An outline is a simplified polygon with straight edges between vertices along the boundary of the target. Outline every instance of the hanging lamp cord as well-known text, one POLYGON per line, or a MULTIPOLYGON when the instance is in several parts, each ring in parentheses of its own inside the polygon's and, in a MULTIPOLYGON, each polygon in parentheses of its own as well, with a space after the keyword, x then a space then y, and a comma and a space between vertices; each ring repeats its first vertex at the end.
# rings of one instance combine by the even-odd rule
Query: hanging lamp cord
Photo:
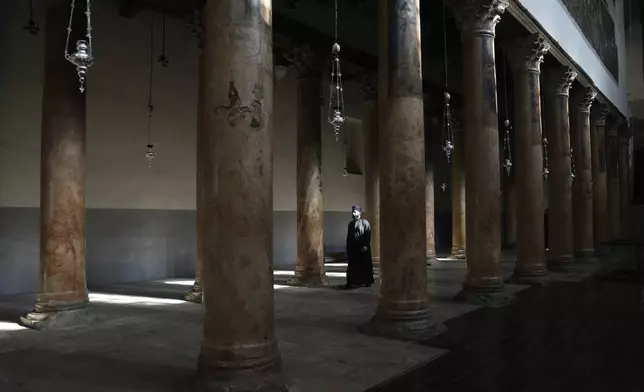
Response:
POLYGON ((151 144, 151 122, 154 109, 152 98, 153 91, 154 61, 154 12, 151 16, 150 27, 150 37, 149 44, 150 42, 149 55, 149 79, 148 102, 148 122, 147 133, 148 145, 151 144))
POLYGON ((334 37, 336 44, 338 40, 338 0, 335 0, 335 8, 334 13, 335 11, 334 28, 334 37))
POLYGON ((448 92, 448 59, 447 36, 447 32, 446 9, 445 0, 443 0, 442 7, 443 28, 444 58, 445 85, 445 91, 448 92))

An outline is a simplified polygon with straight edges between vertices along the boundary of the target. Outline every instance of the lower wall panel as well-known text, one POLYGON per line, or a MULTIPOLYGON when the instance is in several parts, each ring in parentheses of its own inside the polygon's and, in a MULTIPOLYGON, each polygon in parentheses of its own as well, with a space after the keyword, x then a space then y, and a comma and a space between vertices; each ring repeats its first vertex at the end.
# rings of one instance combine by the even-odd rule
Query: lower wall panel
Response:
MULTIPOLYGON (((163 210, 87 209, 87 269, 88 287, 121 282, 177 277, 192 278, 195 270, 195 237, 196 215, 194 210, 163 210)), ((37 291, 39 267, 39 208, 0 208, 0 294, 37 291)), ((296 211, 274 211, 274 262, 278 265, 294 265, 297 256, 296 227, 296 211)), ((347 223, 351 218, 350 212, 326 211, 324 215, 325 252, 332 253, 344 250, 347 223)))

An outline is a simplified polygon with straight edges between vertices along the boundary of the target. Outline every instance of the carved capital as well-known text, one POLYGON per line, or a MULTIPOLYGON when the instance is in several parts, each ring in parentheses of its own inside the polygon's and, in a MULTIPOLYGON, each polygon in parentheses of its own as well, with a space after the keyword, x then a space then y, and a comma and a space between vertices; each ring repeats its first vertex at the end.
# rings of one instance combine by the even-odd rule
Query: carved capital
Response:
POLYGON ((462 32, 467 33, 494 35, 496 26, 500 22, 501 16, 509 5, 508 0, 447 0, 447 4, 450 6, 462 32))
POLYGON ((590 113, 591 108, 594 101, 597 95, 597 92, 590 88, 587 88, 583 95, 580 99, 578 103, 578 105, 580 112, 585 112, 590 113))
POLYGON ((551 91, 554 91, 558 95, 569 96, 570 89, 578 74, 570 68, 565 66, 561 66, 554 69, 550 72, 547 78, 547 84, 546 88, 551 91))
POLYGON ((527 71, 539 73, 541 64, 544 60, 544 56, 547 54, 551 47, 544 37, 538 34, 533 34, 528 36, 508 41, 502 44, 503 48, 505 49, 508 62, 515 71, 527 71))
POLYGON ((288 61, 290 65, 295 71, 298 78, 304 78, 321 77, 322 68, 319 56, 313 51, 309 45, 305 45, 301 46, 297 46, 285 51, 283 57, 288 61))
POLYGON ((378 78, 377 73, 367 73, 360 76, 357 80, 360 86, 362 92, 364 96, 365 101, 369 101, 377 99, 377 92, 378 78))
POLYGON ((597 126, 600 126, 605 127, 607 123, 607 118, 609 114, 609 110, 606 106, 602 105, 597 109, 595 122, 597 126))

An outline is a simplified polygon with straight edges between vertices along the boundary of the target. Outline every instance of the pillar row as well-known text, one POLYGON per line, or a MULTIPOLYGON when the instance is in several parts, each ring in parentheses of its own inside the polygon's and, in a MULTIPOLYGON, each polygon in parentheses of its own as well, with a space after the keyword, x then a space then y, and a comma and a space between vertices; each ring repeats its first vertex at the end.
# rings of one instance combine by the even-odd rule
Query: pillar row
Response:
MULTIPOLYGON (((74 321, 71 311, 85 306, 88 302, 85 265, 86 259, 86 220, 85 197, 86 161, 86 94, 79 91, 78 76, 74 67, 64 57, 65 35, 60 33, 67 28, 69 17, 69 5, 66 0, 45 1, 45 19, 44 69, 41 134, 40 223, 40 263, 39 288, 34 311, 20 319, 24 326, 37 329, 49 328, 55 319, 58 326, 74 321)), ((71 43, 83 38, 83 14, 79 12, 74 16, 71 43)))
POLYGON ((549 167, 550 173, 548 178, 549 206, 548 226, 549 244, 548 267, 553 270, 569 270, 573 259, 572 188, 570 144, 569 93, 572 84, 578 75, 568 67, 561 66, 549 71, 546 76, 546 98, 549 102, 546 107, 550 112, 545 117, 548 122, 546 126, 546 134, 548 141, 549 167))
POLYGON ((371 225, 371 249, 374 266, 378 267, 380 260, 380 200, 379 151, 379 113, 377 99, 377 75, 369 74, 365 79, 361 85, 365 100, 363 106, 363 122, 365 149, 365 191, 366 207, 365 216, 369 221, 371 225))
POLYGON ((538 282, 537 278, 547 275, 545 248, 543 206, 543 165, 540 78, 541 64, 550 46, 541 35, 535 34, 509 42, 504 46, 514 77, 515 122, 514 126, 515 136, 515 161, 517 232, 517 259, 514 278, 521 281, 538 282))
POLYGON ((575 163, 575 176, 573 180, 572 198, 573 212, 573 254, 578 261, 593 261, 595 254, 593 236, 593 202, 590 127, 590 110, 597 94, 593 89, 584 89, 579 92, 575 98, 573 107, 574 125, 571 129, 571 145, 573 152, 573 159, 575 163))
POLYGON ((467 181, 466 194, 466 244, 467 273, 463 290, 459 297, 475 302, 489 304, 490 293, 500 293, 504 287, 501 264, 501 179, 499 160, 498 113, 496 82, 495 39, 495 29, 509 3, 504 0, 448 0, 460 27, 462 36, 464 103, 464 136, 465 172, 467 181))
POLYGON ((205 240, 201 243, 203 255, 204 315, 196 384, 196 391, 288 391, 281 377, 279 354, 274 329, 273 264, 273 82, 272 13, 270 1, 241 2, 237 0, 208 1, 204 7, 204 97, 207 110, 204 125, 208 143, 207 153, 202 162, 210 169, 203 177, 203 196, 209 207, 201 220, 205 240))
POLYGON ((466 255, 466 183, 464 167, 464 163, 465 157, 463 145, 463 132, 460 124, 454 123, 453 133, 455 147, 453 151, 451 166, 451 192, 452 214, 452 241, 450 254, 451 258, 460 259, 465 259, 466 255))

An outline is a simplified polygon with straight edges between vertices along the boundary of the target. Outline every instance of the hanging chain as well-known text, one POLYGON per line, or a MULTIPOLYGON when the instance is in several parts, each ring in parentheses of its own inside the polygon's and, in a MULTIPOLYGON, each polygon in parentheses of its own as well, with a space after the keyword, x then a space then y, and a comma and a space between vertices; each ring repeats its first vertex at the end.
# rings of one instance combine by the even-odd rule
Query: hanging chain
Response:
POLYGON ((341 47, 338 43, 338 0, 335 0, 335 8, 334 43, 332 47, 332 56, 333 54, 331 77, 330 93, 328 112, 328 121, 331 125, 335 133, 336 143, 339 138, 339 130, 345 122, 343 87, 342 84, 342 76, 339 56, 341 47))
POLYGON ((573 179, 575 178, 576 172, 575 163, 573 153, 573 148, 571 148, 570 151, 571 170, 571 172, 570 174, 573 179))
POLYGON ((146 152, 145 156, 148 162, 149 169, 152 167, 152 162, 155 157, 154 145, 152 142, 152 123, 154 108, 152 97, 153 97, 154 55, 154 14, 151 15, 150 27, 149 70, 149 85, 147 111, 148 112, 147 133, 147 137, 146 152))
POLYGON ((169 59, 166 55, 166 13, 164 12, 161 14, 163 15, 162 24, 162 52, 160 56, 158 58, 159 63, 164 67, 168 67, 169 63, 169 59))
POLYGON ((73 18, 75 7, 75 0, 71 0, 69 22, 68 24, 64 55, 66 60, 75 65, 79 79, 79 89, 82 94, 85 90, 85 81, 88 68, 93 65, 94 60, 93 53, 91 15, 91 0, 86 0, 87 4, 85 13, 86 17, 86 35, 87 41, 83 40, 78 40, 76 44, 76 52, 69 54, 69 43, 72 30, 73 18))
POLYGON ((543 176, 545 180, 547 180, 549 175, 548 153, 548 141, 546 137, 543 137, 542 141, 543 145, 543 163, 544 161, 543 170, 543 176))
POLYGON ((29 19, 27 23, 23 28, 33 35, 37 35, 40 29, 39 25, 35 22, 33 12, 33 0, 30 0, 29 3, 29 19))
POLYGON ((510 137, 510 133, 512 129, 511 124, 509 120, 508 97, 507 82, 507 60, 508 59, 504 58, 504 91, 505 95, 504 97, 505 109, 504 134, 503 146, 504 152, 504 157, 503 166, 505 169, 508 176, 512 175, 511 174, 512 164, 512 159, 510 137))
MULTIPOLYGON (((448 82, 448 60, 446 14, 446 5, 444 0, 443 0, 442 11, 444 54, 444 73, 445 81, 444 104, 443 113, 442 136, 442 149, 445 154, 448 166, 450 165, 452 155, 454 148, 454 142, 452 128, 452 123, 450 101, 451 97, 449 93, 448 82)), ((447 181, 445 177, 441 185, 442 192, 445 192, 447 185, 447 181)))

